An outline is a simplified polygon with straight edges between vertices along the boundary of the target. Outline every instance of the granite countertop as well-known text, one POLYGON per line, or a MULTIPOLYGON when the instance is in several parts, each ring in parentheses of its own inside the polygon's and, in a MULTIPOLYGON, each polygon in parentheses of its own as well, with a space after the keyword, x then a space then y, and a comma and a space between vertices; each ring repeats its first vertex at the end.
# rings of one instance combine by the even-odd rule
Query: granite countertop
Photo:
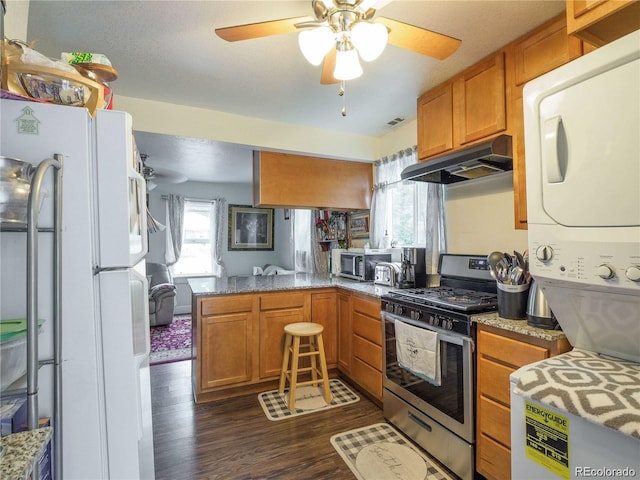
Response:
POLYGON ((6 447, 6 453, 0 460, 0 477, 4 480, 19 480, 29 478, 38 461, 45 450, 46 446, 50 439, 52 434, 52 427, 45 427, 17 433, 2 437, 0 437, 0 445, 6 447))
POLYGON ((499 317, 497 311, 488 313, 472 315, 471 319, 473 322, 534 337, 548 341, 557 341, 566 337, 562 330, 550 330, 529 326, 526 320, 515 320, 499 317))
POLYGON ((201 296, 247 293, 268 292, 286 290, 339 287, 372 296, 381 297, 393 288, 380 285, 375 285, 371 282, 360 282, 342 277, 301 273, 295 274, 259 276, 203 277, 189 278, 188 282, 194 295, 201 296))
MULTIPOLYGON (((188 282, 194 295, 205 296, 246 293, 269 292, 285 290, 338 287, 379 298, 395 288, 386 286, 376 285, 371 282, 360 282, 342 277, 301 273, 294 274, 261 276, 204 277, 189 278, 188 282)), ((472 315, 472 321, 478 323, 550 341, 555 341, 566 337, 561 330, 549 330, 528 326, 526 320, 512 320, 499 317, 497 311, 488 313, 472 315)))

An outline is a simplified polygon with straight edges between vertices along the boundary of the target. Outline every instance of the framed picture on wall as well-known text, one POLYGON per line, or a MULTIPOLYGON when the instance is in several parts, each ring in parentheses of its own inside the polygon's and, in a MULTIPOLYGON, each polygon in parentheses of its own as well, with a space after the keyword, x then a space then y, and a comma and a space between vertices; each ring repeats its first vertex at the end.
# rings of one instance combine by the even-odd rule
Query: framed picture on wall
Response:
POLYGON ((353 238, 368 238, 370 230, 369 215, 369 210, 365 211, 355 212, 349 214, 348 227, 348 234, 353 238))
POLYGON ((245 205, 229 205, 229 229, 228 250, 233 251, 274 250, 274 226, 273 209, 265 208, 255 208, 245 205))

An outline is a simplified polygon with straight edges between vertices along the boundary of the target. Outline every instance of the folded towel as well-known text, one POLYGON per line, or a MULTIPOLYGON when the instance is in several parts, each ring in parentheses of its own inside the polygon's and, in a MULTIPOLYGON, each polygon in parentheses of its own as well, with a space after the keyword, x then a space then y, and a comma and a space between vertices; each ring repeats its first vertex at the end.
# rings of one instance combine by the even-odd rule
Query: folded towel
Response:
POLYGON ((400 321, 396 320, 395 325, 396 349, 398 364, 415 375, 437 386, 441 386, 440 344, 437 332, 413 326, 400 321))

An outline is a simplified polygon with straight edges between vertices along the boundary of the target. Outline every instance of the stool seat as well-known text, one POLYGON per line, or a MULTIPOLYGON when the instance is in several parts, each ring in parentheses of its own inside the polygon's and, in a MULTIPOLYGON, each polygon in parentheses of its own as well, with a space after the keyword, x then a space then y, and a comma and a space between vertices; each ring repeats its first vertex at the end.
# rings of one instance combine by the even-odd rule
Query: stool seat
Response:
POLYGON ((324 329, 322 325, 310 322, 301 322, 297 323, 289 324, 284 327, 284 333, 297 336, 308 336, 317 335, 322 333, 324 329))
POLYGON ((290 384, 288 405, 290 410, 295 410, 295 396, 297 387, 309 385, 316 387, 322 382, 324 399, 327 404, 331 402, 332 397, 330 389, 322 336, 323 326, 319 324, 310 322, 298 322, 284 326, 285 339, 282 368, 278 392, 283 395, 288 378, 290 384), (311 366, 299 368, 299 357, 310 357, 311 366), (311 380, 305 381, 299 381, 298 374, 306 372, 311 372, 311 380), (301 338, 307 338, 309 343, 301 344, 301 338), (289 369, 289 359, 292 363, 289 369), (318 369, 317 359, 320 364, 318 369), (301 353, 301 349, 306 350, 301 353))

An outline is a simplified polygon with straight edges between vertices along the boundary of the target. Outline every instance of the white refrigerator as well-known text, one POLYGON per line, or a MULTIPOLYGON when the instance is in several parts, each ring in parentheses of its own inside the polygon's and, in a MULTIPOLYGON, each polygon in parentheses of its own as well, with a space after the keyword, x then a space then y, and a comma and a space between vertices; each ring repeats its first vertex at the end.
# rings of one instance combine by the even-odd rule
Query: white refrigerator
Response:
MULTIPOLYGON (((61 325, 62 337, 61 418, 54 418, 54 427, 61 430, 62 473, 63 479, 154 479, 153 444, 149 370, 150 349, 147 288, 144 261, 147 250, 144 180, 137 171, 131 116, 125 112, 99 111, 93 119, 85 109, 3 99, 0 104, 0 155, 37 164, 55 154, 62 154, 62 222, 61 325)), ((0 265, 1 277, 0 314, 2 318, 25 317, 26 261, 25 235, 21 233, 3 231, 0 240, 0 265)), ((39 359, 46 360, 53 356, 52 309, 52 235, 43 229, 38 235, 38 317, 46 320, 39 338, 39 359)), ((53 415, 53 367, 44 364, 38 371, 40 418, 53 415)), ((44 182, 45 197, 40 210, 40 228, 52 221, 52 181, 51 177, 44 182)))

